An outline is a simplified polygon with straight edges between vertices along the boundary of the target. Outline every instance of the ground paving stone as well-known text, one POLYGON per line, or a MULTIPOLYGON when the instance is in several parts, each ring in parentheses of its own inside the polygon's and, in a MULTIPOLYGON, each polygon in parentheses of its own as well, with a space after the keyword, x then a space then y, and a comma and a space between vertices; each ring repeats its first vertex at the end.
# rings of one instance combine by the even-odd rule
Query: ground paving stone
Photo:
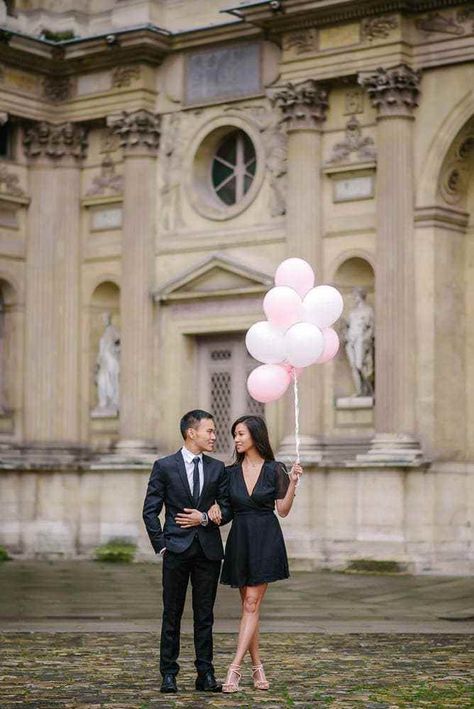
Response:
MULTIPOLYGON (((190 611, 189 603, 184 616, 179 694, 172 698, 159 694, 158 652, 161 606, 161 570, 159 564, 108 565, 89 562, 15 562, 0 564, 0 708, 44 709, 71 708, 152 709, 156 707, 267 707, 334 707, 374 709, 474 707, 473 678, 473 578, 349 575, 318 572, 293 574, 291 580, 270 586, 263 608, 262 652, 272 689, 266 693, 253 691, 248 662, 244 671, 243 691, 237 695, 203 695, 195 692, 190 611)), ((215 644, 216 668, 221 680, 235 648, 237 624, 240 610, 237 591, 221 587, 216 605, 215 644)))
MULTIPOLYGON (((233 695, 204 695, 193 691, 192 638, 188 633, 183 637, 179 683, 180 692, 175 699, 159 694, 158 655, 158 637, 155 633, 124 633, 3 634, 0 641, 1 667, 1 708, 40 709, 102 707, 117 709, 151 709, 155 707, 268 707, 358 707, 387 709, 391 707, 472 707, 474 702, 472 667, 472 644, 468 635, 367 635, 267 634, 262 637, 262 651, 271 685, 269 693, 257 692, 252 688, 249 663, 244 667, 243 692, 233 695)), ((218 634, 215 641, 216 669, 221 678, 231 658, 236 639, 234 634, 218 634)))

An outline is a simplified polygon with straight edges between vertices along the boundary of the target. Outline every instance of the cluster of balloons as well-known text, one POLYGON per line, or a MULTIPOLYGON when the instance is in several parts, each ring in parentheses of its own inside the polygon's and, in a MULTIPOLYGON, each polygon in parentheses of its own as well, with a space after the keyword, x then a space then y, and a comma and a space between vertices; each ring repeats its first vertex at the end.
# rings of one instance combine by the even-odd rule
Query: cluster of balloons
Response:
POLYGON ((263 307, 267 320, 258 322, 251 326, 246 335, 246 346, 252 357, 263 363, 250 373, 247 383, 249 393, 256 401, 267 403, 277 400, 285 393, 293 377, 297 377, 303 368, 315 363, 326 363, 335 356, 339 348, 339 337, 332 326, 343 312, 343 300, 339 291, 332 286, 322 285, 314 287, 315 275, 309 263, 299 258, 288 258, 278 266, 275 276, 275 286, 265 295, 263 307))

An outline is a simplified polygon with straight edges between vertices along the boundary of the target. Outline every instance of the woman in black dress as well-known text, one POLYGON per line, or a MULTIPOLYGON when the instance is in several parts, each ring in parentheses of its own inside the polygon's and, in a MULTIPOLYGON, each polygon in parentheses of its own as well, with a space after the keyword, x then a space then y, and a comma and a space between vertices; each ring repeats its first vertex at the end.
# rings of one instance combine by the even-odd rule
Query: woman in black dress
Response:
MULTIPOLYGON (((223 692, 238 692, 241 675, 240 666, 248 650, 252 660, 252 671, 255 689, 269 689, 259 654, 259 611, 268 583, 287 578, 289 574, 287 556, 281 528, 274 513, 275 506, 280 517, 287 516, 292 507, 296 484, 303 471, 300 465, 294 464, 289 475, 284 465, 276 461, 271 447, 265 422, 260 416, 243 416, 233 423, 232 432, 235 444, 235 463, 228 468, 230 499, 234 516, 232 526, 227 540, 221 582, 239 589, 242 603, 242 611, 237 650, 229 668, 223 692)), ((211 520, 219 522, 219 511, 216 505, 214 512, 210 511, 211 520)))

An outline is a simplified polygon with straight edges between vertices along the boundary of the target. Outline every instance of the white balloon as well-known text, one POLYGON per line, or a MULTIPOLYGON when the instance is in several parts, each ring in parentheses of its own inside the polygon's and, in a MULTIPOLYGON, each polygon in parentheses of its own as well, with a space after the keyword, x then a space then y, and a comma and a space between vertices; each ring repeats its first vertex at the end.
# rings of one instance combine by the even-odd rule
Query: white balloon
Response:
POLYGON ((269 364, 277 364, 285 361, 286 351, 284 337, 280 330, 267 321, 260 321, 251 326, 247 333, 245 341, 247 349, 251 356, 262 363, 269 364))
POLYGON ((276 271, 275 276, 275 286, 288 286, 294 288, 302 299, 308 291, 313 288, 315 280, 315 276, 312 268, 308 262, 300 258, 292 257, 281 262, 276 271))
POLYGON ((310 290, 305 297, 303 301, 306 322, 311 323, 322 329, 329 327, 341 316, 344 306, 342 296, 336 288, 326 285, 321 285, 310 290))
POLYGON ((311 323, 297 323, 288 329, 284 336, 286 347, 286 356, 288 363, 295 367, 306 367, 316 362, 323 352, 325 344, 325 340, 322 331, 315 325, 311 323))

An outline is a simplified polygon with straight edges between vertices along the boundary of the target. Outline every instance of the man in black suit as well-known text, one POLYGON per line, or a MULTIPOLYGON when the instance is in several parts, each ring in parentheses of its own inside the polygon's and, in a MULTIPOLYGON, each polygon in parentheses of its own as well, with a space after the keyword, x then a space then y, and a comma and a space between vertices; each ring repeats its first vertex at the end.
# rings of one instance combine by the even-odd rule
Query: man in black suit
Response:
POLYGON ((163 555, 163 613, 160 650, 160 670, 163 678, 161 692, 177 692, 176 677, 180 668, 177 662, 180 646, 180 627, 188 582, 191 578, 194 625, 195 665, 197 670, 196 690, 219 692, 223 686, 217 683, 214 675, 212 634, 213 611, 223 551, 219 527, 209 519, 207 512, 216 501, 221 509, 223 523, 228 522, 231 517, 225 468, 222 462, 203 454, 213 450, 217 438, 212 414, 201 410, 193 410, 184 415, 179 424, 185 445, 176 453, 155 462, 151 473, 143 509, 143 518, 155 553, 163 555), (165 521, 163 530, 158 516, 164 504, 166 509, 165 521))

